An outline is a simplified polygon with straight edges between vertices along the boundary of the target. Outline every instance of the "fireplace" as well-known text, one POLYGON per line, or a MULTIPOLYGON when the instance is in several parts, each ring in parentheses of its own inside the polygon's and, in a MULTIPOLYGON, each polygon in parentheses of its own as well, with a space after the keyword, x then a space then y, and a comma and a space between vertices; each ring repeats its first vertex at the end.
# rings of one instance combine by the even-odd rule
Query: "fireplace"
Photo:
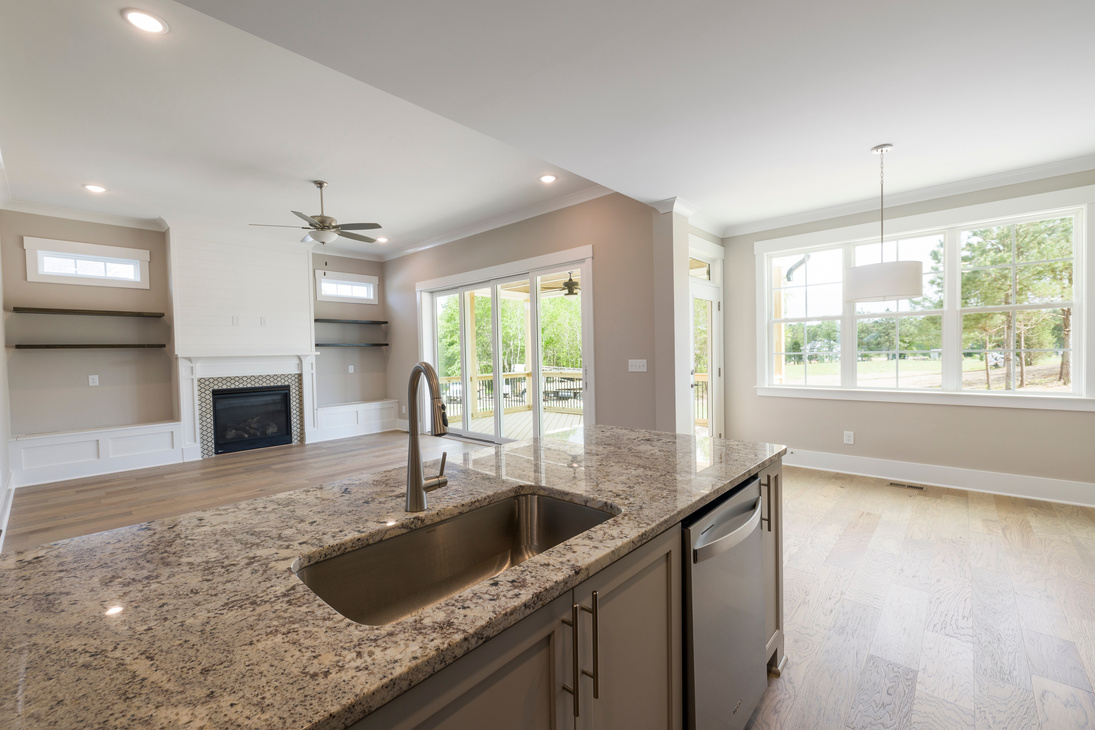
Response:
POLYGON ((219 454, 293 443, 291 392, 290 386, 268 386, 212 390, 213 433, 214 453, 219 454))

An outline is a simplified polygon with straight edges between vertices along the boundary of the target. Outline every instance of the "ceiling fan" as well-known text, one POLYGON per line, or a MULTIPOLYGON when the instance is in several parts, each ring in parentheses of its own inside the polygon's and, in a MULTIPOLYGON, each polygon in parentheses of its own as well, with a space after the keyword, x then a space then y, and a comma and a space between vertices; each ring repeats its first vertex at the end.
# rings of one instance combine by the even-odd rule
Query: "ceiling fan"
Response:
POLYGON ((553 282, 556 283, 561 283, 561 286, 550 289, 544 289, 544 291, 566 291, 565 296, 577 296, 580 290, 579 282, 575 281, 573 278, 572 272, 568 272, 568 280, 561 282, 553 282))
MULTIPOLYGON (((311 231, 302 240, 302 242, 317 242, 324 244, 332 242, 339 237, 367 243, 375 243, 376 239, 350 232, 356 230, 369 230, 382 228, 379 223, 357 223, 339 224, 335 218, 324 215, 323 189, 329 184, 321 180, 314 180, 313 184, 319 189, 321 209, 320 215, 310 216, 294 210, 294 214, 309 224, 308 226, 300 226, 299 229, 311 231)), ((299 226, 289 226, 274 224, 250 224, 256 226, 297 228, 299 226)))

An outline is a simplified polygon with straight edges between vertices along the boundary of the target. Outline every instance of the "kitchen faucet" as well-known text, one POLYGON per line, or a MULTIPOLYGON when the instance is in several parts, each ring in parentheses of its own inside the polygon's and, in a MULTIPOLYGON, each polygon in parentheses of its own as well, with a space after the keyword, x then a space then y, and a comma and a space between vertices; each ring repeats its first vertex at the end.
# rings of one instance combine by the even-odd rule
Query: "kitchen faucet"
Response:
POLYGON ((428 478, 424 478, 423 465, 420 453, 418 418, 418 384, 420 375, 424 375, 431 395, 431 433, 436 436, 446 435, 448 424, 445 405, 441 398, 438 377, 433 367, 427 362, 421 361, 412 368, 408 389, 408 401, 409 409, 408 426, 409 436, 406 507, 407 512, 423 512, 427 507, 426 493, 445 486, 449 480, 443 475, 448 452, 443 452, 438 475, 428 478))

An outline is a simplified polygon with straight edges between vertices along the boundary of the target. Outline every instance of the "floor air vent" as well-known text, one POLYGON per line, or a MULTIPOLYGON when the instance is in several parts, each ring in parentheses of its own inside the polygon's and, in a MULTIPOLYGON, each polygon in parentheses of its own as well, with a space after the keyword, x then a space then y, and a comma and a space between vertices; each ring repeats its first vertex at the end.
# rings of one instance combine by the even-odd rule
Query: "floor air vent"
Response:
POLYGON ((922 491, 926 488, 924 486, 893 482, 889 482, 889 486, 903 488, 918 490, 922 491))

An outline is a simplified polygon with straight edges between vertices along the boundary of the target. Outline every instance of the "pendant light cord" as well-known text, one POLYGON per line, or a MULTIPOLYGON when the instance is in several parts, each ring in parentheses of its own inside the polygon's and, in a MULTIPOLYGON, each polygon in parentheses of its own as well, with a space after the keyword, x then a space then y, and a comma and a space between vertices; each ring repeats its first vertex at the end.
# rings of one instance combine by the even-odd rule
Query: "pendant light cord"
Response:
POLYGON ((882 149, 879 153, 880 163, 880 244, 884 245, 884 158, 886 150, 882 149))

